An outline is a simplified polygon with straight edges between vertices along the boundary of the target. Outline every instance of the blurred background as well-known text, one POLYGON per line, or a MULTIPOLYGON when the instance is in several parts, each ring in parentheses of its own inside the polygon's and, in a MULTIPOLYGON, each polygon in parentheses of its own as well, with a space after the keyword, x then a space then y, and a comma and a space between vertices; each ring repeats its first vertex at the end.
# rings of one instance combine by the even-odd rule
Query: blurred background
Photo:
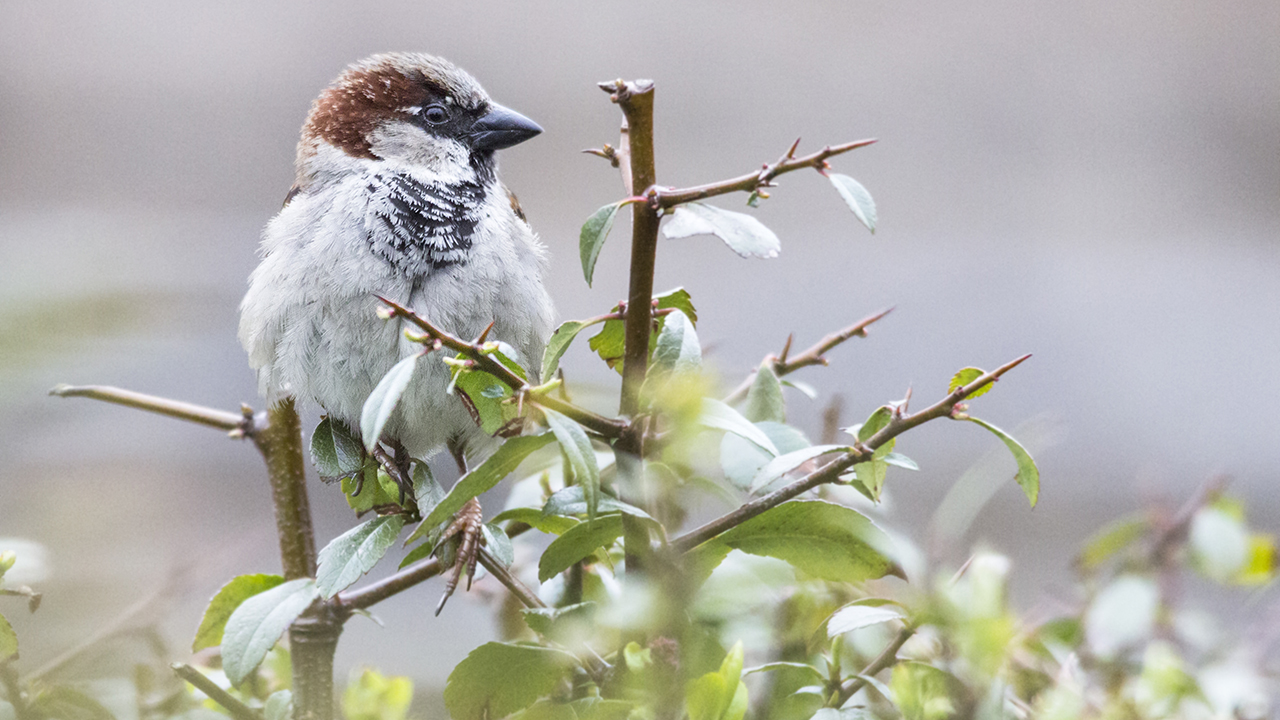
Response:
MULTIPOLYGON (((1012 555, 1017 602, 1027 607, 1064 584, 1074 547, 1104 521, 1159 499, 1175 507, 1211 475, 1228 474, 1257 526, 1280 530, 1280 421, 1280 163, 1280 4, 1273 2, 761 2, 508 2, 109 3, 6 0, 0 7, 0 534, 44 545, 43 608, 34 617, 7 606, 23 643, 23 666, 32 669, 179 577, 162 617, 175 659, 183 657, 206 601, 232 574, 279 571, 268 493, 256 452, 209 430, 112 406, 45 396, 56 382, 111 384, 227 409, 260 401, 234 330, 261 229, 292 185, 294 144, 311 100, 348 63, 379 50, 422 50, 447 57, 474 74, 496 100, 539 121, 545 134, 502 155, 502 172, 553 256, 548 279, 562 319, 599 315, 625 295, 626 223, 619 221, 589 290, 580 277, 578 227, 595 208, 622 197, 616 171, 579 150, 616 142, 619 114, 594 83, 619 77, 656 80, 659 182, 684 186, 736 175, 775 159, 799 136, 803 153, 825 144, 876 136, 881 142, 834 161, 876 197, 881 225, 869 236, 818 174, 788 174, 757 214, 784 242, 777 260, 741 260, 712 237, 662 242, 657 287, 687 286, 700 313, 699 335, 726 382, 737 381, 794 331, 798 348, 888 305, 897 309, 870 334, 835 351, 832 367, 802 371, 820 398, 790 397, 792 417, 816 437, 824 404, 839 393, 849 425, 913 387, 917 404, 939 398, 951 374, 967 364, 990 368, 1029 351, 1035 355, 972 409, 1027 441, 1042 467, 1041 504, 1032 511, 1011 481, 1014 465, 993 437, 968 424, 932 423, 898 445, 923 471, 890 474, 893 525, 920 538, 947 491, 968 469, 1007 480, 946 558, 957 563, 974 542, 1012 555)), ((432 683, 493 632, 486 607, 460 596, 435 620, 436 583, 378 608, 387 630, 357 617, 343 634, 339 666, 367 662, 432 683)), ((354 523, 336 487, 311 486, 321 543, 354 523)), ((580 388, 611 388, 617 379, 579 345, 566 358, 568 377, 580 388)))

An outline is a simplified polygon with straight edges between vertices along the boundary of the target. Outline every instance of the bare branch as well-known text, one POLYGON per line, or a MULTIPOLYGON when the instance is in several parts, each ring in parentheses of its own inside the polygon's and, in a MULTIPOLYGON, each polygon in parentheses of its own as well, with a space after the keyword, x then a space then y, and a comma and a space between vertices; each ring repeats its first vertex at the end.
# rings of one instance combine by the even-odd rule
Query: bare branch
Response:
POLYGON ((858 677, 852 678, 841 686, 840 690, 834 701, 828 706, 836 708, 843 706, 851 697, 868 684, 867 678, 873 676, 897 663, 897 654, 901 648, 913 635, 916 629, 910 624, 901 629, 888 646, 869 664, 860 672, 858 677))
MULTIPOLYGON (((240 431, 243 435, 246 422, 246 414, 225 411, 109 386, 74 386, 60 383, 49 391, 49 395, 60 397, 84 397, 143 410, 231 432, 240 431)), ((247 417, 252 418, 251 410, 247 417)))
POLYGON ((175 663, 170 666, 176 674, 209 697, 228 711, 231 716, 237 720, 262 720, 262 715, 239 700, 194 668, 184 663, 175 663))

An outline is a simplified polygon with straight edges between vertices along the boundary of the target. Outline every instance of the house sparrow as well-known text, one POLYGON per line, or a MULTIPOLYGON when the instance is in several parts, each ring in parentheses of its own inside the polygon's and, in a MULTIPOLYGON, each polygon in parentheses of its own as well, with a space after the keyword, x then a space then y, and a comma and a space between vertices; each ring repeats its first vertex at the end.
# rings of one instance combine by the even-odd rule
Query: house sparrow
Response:
MULTIPOLYGON (((545 251, 509 192, 497 178, 495 153, 542 132, 536 123, 492 101, 473 77, 440 58, 412 52, 375 55, 349 67, 314 101, 298 144, 296 182, 280 212, 265 227, 259 264, 242 303, 239 336, 269 402, 289 395, 316 402, 330 418, 358 431, 363 403, 379 381, 399 360, 422 349, 403 336, 402 320, 379 321, 377 294, 395 300, 457 337, 474 338, 493 322, 488 339, 506 342, 533 377, 552 327, 552 305, 541 281, 545 251)), ((458 461, 489 452, 498 442, 481 431, 461 398, 447 393, 450 369, 433 357, 420 363, 382 437, 402 468, 447 446, 458 461)))

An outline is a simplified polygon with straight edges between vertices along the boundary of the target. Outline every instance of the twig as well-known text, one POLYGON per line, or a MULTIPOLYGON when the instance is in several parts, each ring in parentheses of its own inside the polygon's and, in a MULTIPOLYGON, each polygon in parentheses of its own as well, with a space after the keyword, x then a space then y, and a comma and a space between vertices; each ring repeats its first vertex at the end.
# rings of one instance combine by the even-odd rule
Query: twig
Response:
POLYGON ((837 456, 826 464, 774 492, 752 501, 673 540, 671 545, 676 552, 686 552, 740 524, 817 486, 835 480, 846 470, 856 464, 870 459, 874 451, 898 435, 931 420, 952 415, 963 410, 962 401, 977 390, 997 380, 1007 372, 1032 356, 1028 354, 984 374, 970 383, 957 389, 935 404, 914 414, 907 415, 895 414, 885 426, 864 442, 856 443, 853 450, 837 456))
MULTIPOLYGON (((888 308, 855 323, 837 332, 829 334, 809 348, 797 355, 788 357, 791 340, 790 336, 782 353, 767 357, 765 362, 770 362, 775 374, 780 378, 804 367, 829 364, 824 354, 853 337, 866 337, 868 327, 890 313, 894 308, 888 308)), ((751 373, 725 400, 726 404, 733 404, 743 399, 751 387, 755 374, 751 373)))
POLYGON ((801 158, 792 158, 796 145, 776 163, 763 165, 762 170, 731 179, 683 189, 663 188, 652 187, 647 193, 653 206, 660 209, 667 209, 686 203, 733 192, 753 192, 770 185, 772 180, 782 174, 806 168, 826 169, 826 159, 875 143, 876 139, 867 139, 828 147, 801 158))
POLYGON ((176 674, 223 707, 237 720, 262 720, 262 715, 239 700, 191 666, 183 663, 174 663, 170 666, 176 674))
POLYGON ((478 561, 523 604, 529 608, 546 608, 547 606, 530 588, 509 572, 505 566, 486 549, 482 547, 478 549, 478 561))
POLYGON ((897 663, 897 654, 903 645, 911 638, 915 631, 915 627, 908 625, 901 629, 890 644, 883 650, 881 654, 862 670, 858 677, 852 678, 841 686, 840 690, 835 700, 829 707, 840 708, 855 694, 869 683, 866 679, 873 676, 897 663))
POLYGON ((65 397, 83 397, 126 406, 232 432, 243 428, 246 420, 243 413, 234 413, 108 386, 74 386, 60 383, 49 391, 50 396, 65 397))
MULTIPOLYGON (((482 343, 467 342, 439 328, 429 321, 400 304, 379 295, 378 299, 387 305, 390 311, 386 318, 401 317, 422 330, 441 347, 445 347, 465 355, 474 362, 476 367, 492 375, 514 391, 527 391, 533 389, 527 380, 521 377, 486 351, 482 343)), ((600 415, 558 398, 547 395, 530 393, 528 398, 531 402, 562 413, 596 433, 607 438, 616 439, 624 433, 627 427, 625 422, 600 415)))

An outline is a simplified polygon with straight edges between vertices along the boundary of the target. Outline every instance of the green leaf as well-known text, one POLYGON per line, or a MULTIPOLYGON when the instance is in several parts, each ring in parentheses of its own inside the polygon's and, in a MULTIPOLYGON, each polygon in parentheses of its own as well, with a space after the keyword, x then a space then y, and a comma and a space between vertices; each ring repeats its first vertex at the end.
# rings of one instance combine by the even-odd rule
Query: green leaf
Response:
POLYGON ((446 707, 451 717, 457 720, 485 720, 489 718, 501 718, 531 705, 539 698, 549 695, 569 674, 576 661, 573 656, 562 651, 532 646, 490 642, 473 650, 450 674, 443 694, 446 707))
POLYGON ((1022 488, 1033 508, 1037 503, 1039 488, 1039 472, 1034 460, 1018 441, 1004 431, 991 424, 972 416, 967 416, 963 418, 987 429, 1001 439, 1013 455, 1018 465, 1018 470, 1015 480, 1022 488))
POLYGON ((868 519, 850 508, 823 501, 788 501, 735 527, 691 551, 687 554, 689 565, 708 573, 733 549, 756 555, 778 558, 817 578, 838 582, 858 582, 881 577, 897 570, 894 563, 879 550, 890 546, 887 536, 868 519))
POLYGON ((798 380, 782 380, 780 384, 795 389, 803 394, 811 400, 817 399, 817 391, 812 385, 798 380))
POLYGON ((915 461, 904 455, 894 452, 889 452, 884 455, 883 460, 886 464, 895 466, 914 471, 919 471, 919 466, 915 461))
MULTIPOLYGON (((952 393, 974 381, 986 373, 984 370, 974 367, 966 367, 957 372, 949 382, 948 393, 952 393)), ((971 400, 980 396, 990 391, 995 386, 995 380, 993 379, 976 390, 965 398, 971 400)))
POLYGON ((581 228, 580 235, 580 254, 584 276, 589 286, 592 284, 594 269, 599 254, 613 224, 616 214, 623 203, 617 202, 602 207, 590 216, 581 228))
MULTIPOLYGON (((514 404, 505 401, 513 395, 513 391, 507 384, 488 372, 478 369, 455 366, 452 370, 452 381, 454 389, 463 394, 477 415, 482 430, 491 435, 496 433, 515 417, 516 411, 514 404)), ((510 357, 517 352, 506 343, 498 343, 498 348, 487 354, 521 378, 527 378, 527 372, 510 357)))
POLYGON ((1146 513, 1135 513, 1112 522, 1097 531, 1086 540, 1082 549, 1076 559, 1077 566, 1085 570, 1095 570, 1108 560, 1134 543, 1145 534, 1149 526, 1146 513))
POLYGON ((520 610, 528 627, 540 635, 556 641, 575 634, 584 626, 590 626, 593 622, 597 606, 595 602, 584 602, 557 608, 531 608, 520 610))
POLYGON ((4 616, 0 613, 0 663, 18 653, 18 639, 11 625, 4 616))
MULTIPOLYGON (((262 712, 264 720, 292 720, 293 710, 292 694, 290 690, 280 690, 271 694, 264 703, 262 712)), ((347 720, 355 720, 351 714, 347 714, 347 720)))
POLYGON ((314 579, 301 578, 286 582, 247 599, 236 608, 227 622, 221 647, 224 671, 233 685, 240 685, 260 663, 291 623, 317 599, 319 593, 314 579))
MULTIPOLYGON (((588 514, 588 508, 583 496, 583 488, 579 486, 571 486, 558 491, 550 496, 541 511, 542 515, 557 515, 570 517, 588 514)), ((599 498, 597 512, 602 513, 616 512, 652 520, 648 514, 639 508, 602 493, 599 498)))
POLYGON ((550 432, 538 435, 511 438, 504 442, 492 456, 458 480, 445 498, 438 503, 405 541, 407 545, 424 536, 447 519, 451 518, 466 502, 492 488, 516 468, 528 455, 550 443, 555 438, 550 432))
POLYGON ((509 567, 514 561, 514 549, 510 539, 501 527, 493 523, 482 525, 482 533, 485 541, 485 545, 491 554, 505 567, 509 567))
MULTIPOLYGON (((621 363, 624 355, 625 337, 625 323, 621 320, 607 320, 600 331, 588 341, 590 349, 598 354, 609 366, 621 373, 621 363)), ((688 292, 682 288, 677 288, 654 296, 656 309, 676 309, 681 311, 696 328, 697 314, 688 292)), ((666 316, 657 316, 656 321, 657 325, 655 333, 651 334, 650 343, 650 352, 655 349, 657 337, 665 326, 666 316)), ((614 306, 611 312, 616 313, 620 311, 620 306, 614 306)))
POLYGON ((735 410, 721 401, 710 398, 704 398, 702 402, 702 411, 698 422, 707 427, 735 434, 753 443, 774 456, 778 455, 778 449, 770 439, 763 432, 735 410))
MULTIPOLYGON (((748 488, 758 473, 774 456, 758 446, 731 433, 727 433, 722 437, 720 453, 721 466, 726 478, 735 486, 742 489, 748 488)), ((765 421, 754 424, 775 444, 780 454, 786 454, 811 446, 808 440, 798 429, 778 423, 765 421)))
POLYGON ((600 488, 600 474, 594 449, 589 438, 581 426, 566 416, 554 410, 543 408, 544 415, 550 428, 572 468, 577 483, 582 489, 589 519, 594 518, 599 504, 600 488))
MULTIPOLYGON (((559 515, 547 515, 542 510, 535 508, 512 508, 501 513, 493 518, 492 522, 522 522, 542 532, 558 535, 579 524, 578 519, 559 515)), ((585 514, 585 500, 582 506, 585 514)))
POLYGON ((887 605, 872 605, 853 603, 840 608, 826 620, 828 638, 833 638, 844 633, 882 623, 904 619, 903 613, 887 605))
POLYGON ((361 474, 341 479, 341 488, 345 495, 349 506, 358 513, 364 513, 376 506, 398 504, 399 491, 385 471, 377 462, 373 461, 367 464, 361 474), (360 489, 359 495, 353 495, 358 485, 360 489), (363 483, 358 481, 363 475, 363 483))
POLYGON ((746 708, 745 686, 740 683, 743 667, 743 645, 739 641, 726 655, 718 671, 708 673, 689 683, 686 692, 686 710, 690 720, 735 720, 742 717, 746 708))
POLYGON ((375 670, 365 669, 358 677, 348 684, 342 695, 342 709, 345 720, 405 720, 413 697, 413 683, 408 677, 388 677, 375 670))
POLYGON ((545 382, 553 378, 559 365, 560 360, 578 333, 588 325, 578 321, 567 321, 559 326, 548 341, 544 353, 540 377, 545 382))
MULTIPOLYGON (((693 304, 689 292, 682 287, 677 288, 655 295, 656 309, 676 309, 683 313, 695 327, 698 319, 696 309, 693 304)), ((660 324, 665 318, 659 317, 660 324)))
POLYGON ((362 409, 361 424, 363 442, 366 449, 372 450, 381 438, 382 432, 410 381, 421 353, 416 353, 399 361, 380 381, 366 400, 362 409))
POLYGON ((249 574, 235 577, 221 588, 211 600, 206 609, 192 645, 192 653, 198 652, 203 649, 221 644, 225 627, 233 612, 247 599, 277 586, 284 582, 284 578, 278 575, 268 574, 249 574))
POLYGON ((831 453, 840 452, 850 452, 854 449, 848 446, 832 445, 819 445, 805 448, 776 457, 763 466, 754 478, 750 488, 751 493, 759 492, 811 459, 831 453))
POLYGON ((653 353, 650 372, 650 377, 696 371, 700 369, 702 360, 701 349, 695 329, 687 316, 678 309, 666 316, 653 353))
POLYGON ((824 173, 844 200, 847 205, 861 223, 874 233, 877 220, 875 203, 870 194, 860 183, 848 176, 836 173, 824 173))
POLYGON ((780 252, 780 242, 777 236, 754 217, 741 213, 729 211, 696 202, 692 202, 678 206, 663 227, 664 236, 674 239, 707 234, 721 238, 735 253, 743 257, 774 258, 780 252))
MULTIPOLYGON (((536 702, 532 705, 510 716, 508 720, 581 720, 580 715, 571 704, 548 699, 544 699, 536 702)), ((631 705, 624 703, 627 709, 621 713, 620 720, 626 720, 631 705)))
POLYGON ((435 479, 427 463, 422 461, 416 461, 413 473, 413 483, 415 503, 420 515, 424 517, 428 516, 433 508, 442 501, 446 494, 440 485, 435 479))
POLYGON ((598 548, 611 546, 623 533, 622 515, 602 515, 590 523, 581 523, 566 531, 550 544, 543 553, 539 561, 539 581, 544 582, 594 553, 598 548))
POLYGON ((772 361, 766 360, 761 364, 749 389, 744 407, 742 411, 743 415, 753 422, 770 421, 780 423, 786 423, 785 401, 780 380, 774 371, 772 361))
POLYGON ((364 450, 359 440, 353 436, 345 424, 326 417, 317 426, 313 432, 310 445, 310 456, 321 478, 336 478, 349 476, 361 470, 364 463, 364 450))
POLYGON ((405 523, 405 517, 399 513, 375 518, 355 527, 331 541, 319 552, 316 584, 321 596, 327 599, 349 586, 374 567, 396 541, 405 523))
POLYGON ((888 425, 893 416, 893 410, 888 406, 881 406, 874 411, 864 423, 843 429, 846 433, 854 436, 861 442, 866 442, 879 431, 888 425))

